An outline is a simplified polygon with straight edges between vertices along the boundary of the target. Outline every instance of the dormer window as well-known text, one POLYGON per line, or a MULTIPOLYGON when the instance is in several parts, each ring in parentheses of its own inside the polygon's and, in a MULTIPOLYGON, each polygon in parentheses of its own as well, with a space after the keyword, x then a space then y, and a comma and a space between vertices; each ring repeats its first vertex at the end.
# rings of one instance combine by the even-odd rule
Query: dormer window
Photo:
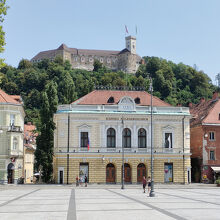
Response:
POLYGON ((110 97, 107 102, 108 103, 114 103, 114 97, 110 97))
POLYGON ((140 98, 138 97, 136 98, 134 99, 136 100, 134 100, 136 104, 140 104, 140 98))

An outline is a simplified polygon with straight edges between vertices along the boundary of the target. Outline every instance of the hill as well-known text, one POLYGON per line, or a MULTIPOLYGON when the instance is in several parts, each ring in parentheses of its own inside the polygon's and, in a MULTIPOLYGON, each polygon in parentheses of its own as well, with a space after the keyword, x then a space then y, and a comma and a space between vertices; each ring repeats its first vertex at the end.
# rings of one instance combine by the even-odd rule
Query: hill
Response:
POLYGON ((94 71, 79 70, 73 69, 68 61, 64 61, 58 57, 54 61, 44 60, 38 63, 32 63, 27 60, 21 60, 17 68, 6 66, 0 69, 0 88, 9 94, 20 94, 23 98, 26 114, 26 121, 31 121, 38 125, 39 121, 39 110, 41 106, 41 95, 48 83, 53 80, 57 84, 58 102, 64 104, 70 103, 88 93, 94 89, 95 85, 105 86, 110 89, 113 87, 118 87, 118 88, 127 86, 127 88, 140 87, 147 91, 149 87, 149 76, 153 79, 154 94, 163 100, 173 105, 180 104, 184 106, 187 106, 189 102, 196 103, 202 98, 200 97, 211 98, 213 91, 217 89, 211 82, 210 78, 202 71, 198 71, 192 67, 189 66, 182 63, 177 64, 158 57, 144 57, 145 63, 140 66, 136 74, 126 74, 120 71, 118 72, 114 72, 102 66, 103 65, 96 60, 94 66, 95 66, 94 71))

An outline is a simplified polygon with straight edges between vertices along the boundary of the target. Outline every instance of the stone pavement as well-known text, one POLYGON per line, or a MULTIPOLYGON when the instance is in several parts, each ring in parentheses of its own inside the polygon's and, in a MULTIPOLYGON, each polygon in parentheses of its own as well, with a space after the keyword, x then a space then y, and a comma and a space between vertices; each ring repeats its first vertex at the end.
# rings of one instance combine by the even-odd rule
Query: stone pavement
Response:
POLYGON ((192 220, 196 219, 201 220, 220 220, 220 188, 213 185, 196 184, 186 185, 162 185, 156 185, 155 189, 156 197, 152 198, 143 193, 140 185, 126 185, 124 190, 121 190, 119 185, 90 185, 86 188, 82 187, 54 185, 36 185, 0 186, 0 220, 9 220, 14 219, 19 220, 34 219, 43 220, 77 220, 111 220, 109 219, 118 220, 168 220, 174 219, 183 220, 192 220))

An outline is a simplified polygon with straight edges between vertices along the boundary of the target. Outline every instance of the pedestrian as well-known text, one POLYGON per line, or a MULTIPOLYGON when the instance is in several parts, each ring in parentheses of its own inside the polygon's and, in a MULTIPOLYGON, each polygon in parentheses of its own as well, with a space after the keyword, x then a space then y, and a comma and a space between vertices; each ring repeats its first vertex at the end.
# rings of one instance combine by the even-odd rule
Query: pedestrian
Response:
POLYGON ((151 177, 149 176, 147 181, 148 185, 148 194, 150 194, 151 188, 151 177))
POLYGON ((76 187, 79 186, 79 177, 77 175, 76 180, 76 187))
POLYGON ((85 181, 85 187, 87 187, 87 184, 88 180, 86 174, 84 179, 85 181))
POLYGON ((146 182, 146 178, 147 177, 143 176, 143 181, 142 179, 144 194, 145 192, 146 184, 147 180, 146 182))

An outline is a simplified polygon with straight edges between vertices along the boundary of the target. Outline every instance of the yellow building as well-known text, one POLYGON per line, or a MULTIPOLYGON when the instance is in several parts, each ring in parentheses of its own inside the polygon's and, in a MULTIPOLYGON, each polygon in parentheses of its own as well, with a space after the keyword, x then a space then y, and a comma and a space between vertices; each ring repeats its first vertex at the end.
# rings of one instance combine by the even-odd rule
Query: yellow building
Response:
MULTIPOLYGON (((54 117, 56 128, 54 135, 54 178, 57 183, 72 183, 76 181, 76 177, 83 179, 87 175, 89 183, 121 183, 122 177, 122 153, 124 148, 124 174, 126 183, 136 183, 142 181, 143 176, 150 176, 151 166, 151 97, 147 92, 141 91, 123 91, 95 90, 69 105, 60 105, 54 117)), ((154 182, 162 182, 186 183, 190 182, 191 171, 190 156, 190 141, 189 120, 190 118, 189 109, 185 107, 174 107, 153 96, 153 124, 152 128, 154 167, 154 182)))
POLYGON ((24 182, 27 183, 33 183, 34 175, 34 153, 36 149, 36 132, 35 134, 36 127, 29 122, 28 123, 24 125, 24 182))
POLYGON ((24 119, 24 115, 25 117, 23 106, 21 101, 20 96, 15 96, 9 95, 0 89, 0 183, 17 183, 18 178, 23 177, 23 141, 24 119))

